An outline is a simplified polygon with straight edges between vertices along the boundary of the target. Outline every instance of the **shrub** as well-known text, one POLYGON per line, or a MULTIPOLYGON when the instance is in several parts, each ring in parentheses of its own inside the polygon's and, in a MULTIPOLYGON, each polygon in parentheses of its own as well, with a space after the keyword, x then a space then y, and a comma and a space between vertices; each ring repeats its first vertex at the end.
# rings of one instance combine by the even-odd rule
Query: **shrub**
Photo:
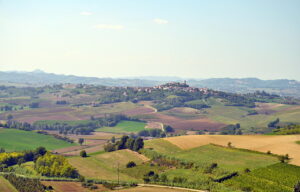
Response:
POLYGON ((127 168, 131 168, 136 166, 136 163, 132 161, 128 162, 126 166, 127 168))
POLYGON ((84 158, 87 157, 87 154, 85 150, 81 150, 83 151, 80 151, 80 156, 84 158))

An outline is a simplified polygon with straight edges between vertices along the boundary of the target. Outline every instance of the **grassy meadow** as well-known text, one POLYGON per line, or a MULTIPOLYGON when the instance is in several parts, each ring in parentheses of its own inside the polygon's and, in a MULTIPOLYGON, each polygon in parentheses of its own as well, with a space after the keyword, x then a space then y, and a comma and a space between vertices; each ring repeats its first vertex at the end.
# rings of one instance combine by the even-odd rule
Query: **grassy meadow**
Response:
POLYGON ((267 166, 278 162, 278 158, 268 155, 261 154, 253 152, 247 152, 232 148, 223 147, 212 145, 203 146, 184 151, 180 153, 170 154, 170 156, 180 159, 193 162, 202 164, 217 163, 221 168, 232 171, 241 171, 248 167, 251 170, 257 168, 267 166))
POLYGON ((120 121, 116 126, 112 127, 104 127, 96 129, 96 131, 104 132, 119 133, 135 133, 140 131, 144 129, 145 129, 146 123, 142 122, 132 121, 120 121))
POLYGON ((72 157, 68 159, 70 164, 77 168, 80 173, 81 174, 86 177, 89 178, 108 180, 117 180, 117 170, 119 164, 120 174, 120 180, 125 181, 136 181, 137 179, 126 174, 122 170, 126 169, 126 164, 130 161, 134 161, 138 165, 148 160, 146 157, 137 153, 127 150, 121 150, 107 153, 103 153, 92 155, 86 158, 78 157, 72 157))
POLYGON ((62 140, 57 139, 49 135, 44 135, 29 131, 25 131, 14 129, 7 129, 1 128, 0 131, 0 147, 4 148, 7 152, 14 151, 20 151, 34 149, 40 146, 44 146, 45 147, 49 150, 57 149, 76 145, 77 144, 72 144, 62 140))

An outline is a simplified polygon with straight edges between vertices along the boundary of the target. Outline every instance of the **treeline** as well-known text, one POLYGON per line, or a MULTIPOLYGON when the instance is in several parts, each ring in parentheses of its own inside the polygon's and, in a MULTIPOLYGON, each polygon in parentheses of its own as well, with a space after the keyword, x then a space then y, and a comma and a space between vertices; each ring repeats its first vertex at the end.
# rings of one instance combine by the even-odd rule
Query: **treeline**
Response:
POLYGON ((122 136, 120 140, 114 143, 109 143, 104 146, 104 150, 107 152, 111 152, 113 151, 125 149, 129 149, 134 151, 138 151, 144 147, 144 143, 143 139, 139 137, 135 138, 127 136, 122 136))
POLYGON ((225 127, 222 128, 220 134, 223 135, 241 135, 243 134, 239 123, 238 123, 234 125, 229 125, 225 127))
POLYGON ((276 120, 272 121, 268 124, 268 128, 275 128, 280 121, 280 120, 278 117, 276 120))
POLYGON ((66 158, 60 155, 56 155, 52 154, 48 151, 45 155, 41 156, 36 160, 35 165, 35 170, 39 173, 44 176, 53 177, 61 177, 78 178, 79 174, 75 168, 70 165, 66 158))
POLYGON ((0 123, 0 127, 9 128, 15 128, 17 129, 29 131, 34 130, 55 130, 59 131, 60 134, 76 134, 87 135, 94 131, 96 129, 100 127, 106 126, 110 126, 110 127, 114 126, 118 123, 123 120, 136 121, 141 121, 141 120, 134 118, 128 117, 124 115, 120 114, 109 114, 99 118, 95 118, 92 116, 90 120, 86 121, 55 121, 57 122, 49 121, 38 121, 32 124, 25 122, 19 122, 11 120, 9 120, 5 123, 0 123))
POLYGON ((33 179, 29 178, 19 177, 13 174, 6 174, 8 175, 4 175, 4 178, 8 180, 19 192, 43 192, 47 191, 45 189, 46 187, 37 179, 33 179))
POLYGON ((273 133, 277 135, 285 135, 300 134, 300 125, 291 124, 281 128, 280 127, 276 129, 273 130, 273 133))
POLYGON ((49 134, 48 132, 44 131, 37 131, 37 133, 45 135, 50 135, 57 139, 65 141, 70 143, 74 143, 74 140, 70 139, 71 138, 61 136, 56 134, 49 134))
POLYGON ((0 153, 0 171, 7 172, 9 172, 9 166, 12 166, 17 164, 21 165, 21 164, 29 161, 33 161, 35 163, 34 166, 35 170, 39 173, 44 176, 55 177, 63 177, 78 178, 79 174, 76 169, 69 164, 66 158, 60 155, 51 154, 51 153, 47 151, 44 147, 39 147, 36 149, 22 152, 0 153))
POLYGON ((142 130, 137 133, 138 136, 145 137, 156 137, 161 138, 166 137, 166 133, 160 129, 144 129, 146 130, 142 130))
POLYGON ((22 152, 10 152, 12 153, 6 152, 0 153, 0 171, 6 171, 6 168, 13 165, 18 164, 19 164, 30 161, 36 161, 39 157, 43 156, 47 152, 45 148, 43 147, 38 147, 37 149, 33 150, 29 150, 22 152))

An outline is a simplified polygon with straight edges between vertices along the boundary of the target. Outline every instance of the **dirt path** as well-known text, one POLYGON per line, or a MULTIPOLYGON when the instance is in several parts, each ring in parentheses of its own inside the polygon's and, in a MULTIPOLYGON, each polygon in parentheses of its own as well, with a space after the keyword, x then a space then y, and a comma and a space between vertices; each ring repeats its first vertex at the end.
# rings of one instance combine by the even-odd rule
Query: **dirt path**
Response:
POLYGON ((199 192, 208 192, 206 191, 194 189, 184 188, 180 187, 166 186, 162 185, 148 184, 138 184, 138 186, 145 187, 151 187, 162 188, 166 188, 175 189, 188 191, 199 192))

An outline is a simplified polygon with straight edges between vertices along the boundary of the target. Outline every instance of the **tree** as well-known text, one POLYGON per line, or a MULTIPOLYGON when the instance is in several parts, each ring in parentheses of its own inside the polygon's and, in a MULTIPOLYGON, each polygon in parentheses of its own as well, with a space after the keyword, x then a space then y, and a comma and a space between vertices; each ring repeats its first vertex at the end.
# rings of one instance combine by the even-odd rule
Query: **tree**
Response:
POLYGON ((109 152, 115 151, 116 150, 115 145, 114 145, 110 143, 106 144, 104 147, 104 151, 109 152))
POLYGON ((132 161, 129 161, 126 165, 127 168, 131 168, 136 166, 136 163, 132 161))
POLYGON ((134 143, 133 148, 134 151, 137 151, 143 148, 144 146, 144 142, 142 138, 137 138, 134 143))
POLYGON ((38 155, 42 156, 46 154, 47 151, 45 147, 39 147, 35 150, 35 154, 38 155))
POLYGON ((285 163, 286 159, 286 157, 282 155, 278 157, 278 158, 281 163, 285 163))
POLYGON ((167 125, 164 130, 166 130, 164 131, 168 133, 169 132, 174 132, 174 130, 171 126, 167 125))
POLYGON ((114 136, 111 138, 111 142, 114 143, 116 142, 116 140, 114 136))
POLYGON ((85 150, 81 150, 83 151, 80 151, 80 156, 84 158, 87 157, 87 154, 85 150))
POLYGON ((37 102, 33 102, 29 104, 29 107, 32 108, 38 108, 39 107, 39 103, 37 102))
POLYGON ((230 142, 229 141, 227 145, 230 149, 232 147, 232 143, 230 142))
POLYGON ((79 138, 78 141, 78 142, 81 146, 84 142, 84 139, 83 138, 79 138))
POLYGON ((7 114, 7 120, 9 121, 13 119, 13 117, 10 113, 8 116, 7 114))

